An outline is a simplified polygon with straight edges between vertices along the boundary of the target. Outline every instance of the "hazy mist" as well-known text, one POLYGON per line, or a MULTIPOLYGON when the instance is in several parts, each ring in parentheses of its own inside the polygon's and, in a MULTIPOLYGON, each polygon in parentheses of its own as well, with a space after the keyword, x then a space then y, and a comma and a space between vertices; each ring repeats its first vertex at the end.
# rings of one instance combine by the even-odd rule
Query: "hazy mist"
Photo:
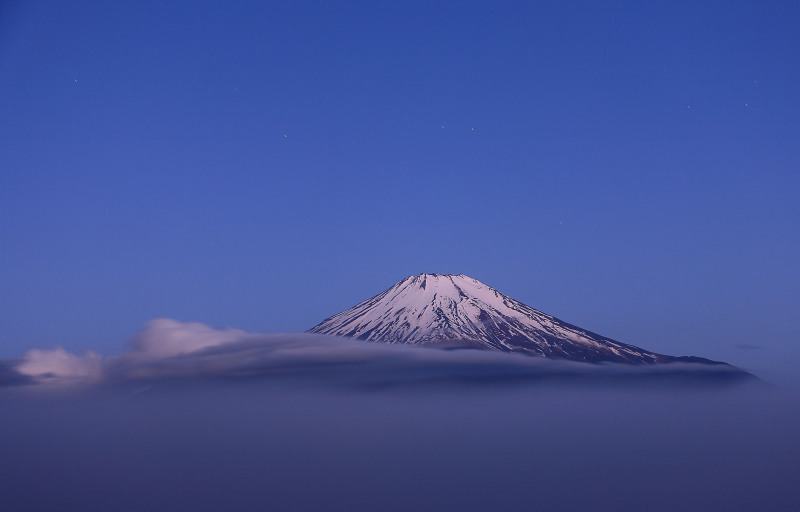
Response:
POLYGON ((532 357, 471 351, 446 351, 363 343, 313 335, 255 335, 162 319, 148 324, 122 356, 74 355, 59 349, 32 351, 0 368, 0 511, 348 510, 431 511, 498 510, 696 510, 711 511, 792 510, 800 498, 795 478, 800 472, 800 402, 793 393, 755 380, 695 379, 688 364, 680 372, 626 366, 556 363, 532 357))

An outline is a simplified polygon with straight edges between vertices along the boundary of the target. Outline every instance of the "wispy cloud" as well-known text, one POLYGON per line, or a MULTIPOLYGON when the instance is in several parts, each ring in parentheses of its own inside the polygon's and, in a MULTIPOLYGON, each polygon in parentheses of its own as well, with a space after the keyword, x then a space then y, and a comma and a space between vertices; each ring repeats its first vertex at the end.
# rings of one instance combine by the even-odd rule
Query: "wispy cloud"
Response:
POLYGON ((759 345, 747 343, 740 343, 736 345, 737 350, 738 349, 745 350, 762 350, 766 348, 762 345, 759 345))

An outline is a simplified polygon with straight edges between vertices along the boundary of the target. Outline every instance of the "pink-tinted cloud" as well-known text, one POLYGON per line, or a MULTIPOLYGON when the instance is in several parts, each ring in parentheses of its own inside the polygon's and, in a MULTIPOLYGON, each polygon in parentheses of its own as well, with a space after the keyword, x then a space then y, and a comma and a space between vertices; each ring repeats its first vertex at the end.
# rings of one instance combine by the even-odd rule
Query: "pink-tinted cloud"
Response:
POLYGON ((33 378, 39 382, 53 383, 76 382, 89 382, 101 380, 103 373, 103 359, 100 354, 90 351, 81 356, 67 352, 61 346, 53 349, 32 349, 25 354, 16 369, 21 374, 33 378))
POLYGON ((204 324, 195 322, 187 323, 165 318, 150 320, 143 330, 134 337, 132 345, 135 352, 157 357, 168 357, 192 352, 212 346, 216 346, 235 341, 246 335, 244 331, 230 328, 222 329, 214 329, 204 324))

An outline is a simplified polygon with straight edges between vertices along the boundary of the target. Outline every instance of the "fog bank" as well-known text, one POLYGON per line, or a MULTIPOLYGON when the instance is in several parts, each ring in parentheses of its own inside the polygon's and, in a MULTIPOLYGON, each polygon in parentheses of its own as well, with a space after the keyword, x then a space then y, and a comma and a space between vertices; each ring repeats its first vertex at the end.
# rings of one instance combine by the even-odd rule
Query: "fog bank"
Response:
POLYGON ((121 356, 75 355, 59 349, 33 349, 17 360, 0 361, 0 501, 1 511, 264 511, 526 511, 537 510, 662 511, 689 510, 716 511, 793 510, 800 498, 796 482, 800 474, 800 402, 794 394, 747 377, 725 365, 672 364, 652 366, 592 365, 473 350, 449 351, 377 344, 310 334, 262 335, 162 319, 149 323, 121 356))

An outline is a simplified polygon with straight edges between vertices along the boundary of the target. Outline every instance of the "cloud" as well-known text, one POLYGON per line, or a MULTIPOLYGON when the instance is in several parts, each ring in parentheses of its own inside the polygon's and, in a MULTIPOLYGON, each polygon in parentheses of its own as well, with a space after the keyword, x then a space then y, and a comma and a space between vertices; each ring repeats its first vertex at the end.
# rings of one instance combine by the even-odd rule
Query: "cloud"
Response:
POLYGON ((15 370, 20 374, 32 378, 39 382, 58 382, 73 381, 88 382, 100 380, 103 375, 103 357, 95 352, 89 351, 82 356, 70 353, 60 347, 52 349, 32 349, 25 354, 15 370))
POLYGON ((18 360, 0 360, 0 387, 21 385, 34 383, 34 380, 29 376, 21 374, 16 368, 22 362, 18 360))
POLYGON ((171 319, 162 318, 149 321, 141 332, 132 339, 132 346, 134 351, 157 357, 167 357, 196 351, 205 348, 232 342, 246 335, 244 331, 230 328, 222 329, 215 329, 201 323, 184 323, 171 319))
POLYGON ((740 343, 736 345, 737 350, 738 349, 745 350, 762 350, 766 348, 762 345, 751 344, 747 343, 740 343))
POLYGON ((169 319, 157 319, 147 323, 144 329, 131 340, 131 350, 124 354, 105 358, 91 351, 82 356, 69 353, 62 348, 28 351, 16 368, 18 373, 42 383, 117 383, 148 382, 181 379, 228 379, 265 378, 305 384, 377 387, 479 383, 617 383, 644 382, 650 384, 669 381, 717 383, 744 380, 750 375, 727 365, 710 365, 689 362, 654 365, 592 364, 552 360, 524 355, 480 350, 444 350, 433 348, 382 344, 332 336, 306 333, 274 334, 253 334, 235 329, 216 329, 200 323, 185 323, 169 319))

